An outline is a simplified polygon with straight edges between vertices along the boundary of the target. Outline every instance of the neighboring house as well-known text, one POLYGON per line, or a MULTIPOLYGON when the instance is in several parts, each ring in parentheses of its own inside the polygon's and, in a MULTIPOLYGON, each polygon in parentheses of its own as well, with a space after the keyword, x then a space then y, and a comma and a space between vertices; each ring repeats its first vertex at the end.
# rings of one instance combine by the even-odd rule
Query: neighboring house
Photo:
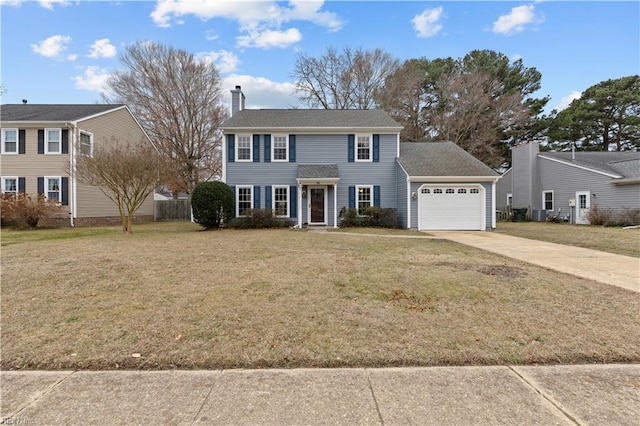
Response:
POLYGON ((511 201, 512 208, 527 208, 529 217, 535 220, 543 220, 550 215, 566 218, 575 224, 588 224, 588 213, 593 206, 616 213, 622 212, 626 209, 640 209, 640 152, 539 152, 539 145, 533 142, 512 148, 512 168, 505 173, 498 184, 498 208, 502 209, 511 201))
POLYGON ((399 226, 424 230, 436 229, 459 230, 465 229, 484 230, 495 226, 495 185, 499 175, 452 143, 401 143, 399 137, 402 127, 381 110, 331 110, 275 109, 253 110, 244 108, 244 95, 238 85, 232 92, 232 117, 221 126, 225 134, 223 171, 222 180, 234 188, 237 216, 242 216, 246 209, 272 209, 277 216, 293 219, 297 226, 310 225, 339 226, 341 209, 376 206, 397 209, 399 226))
MULTIPOLYGON (((97 188, 78 181, 68 172, 74 167, 76 157, 82 155, 92 156, 95 147, 109 142, 114 138, 135 142, 152 143, 129 109, 123 105, 102 105, 98 104, 72 105, 28 104, 6 104, 0 107, 1 151, 0 157, 1 187, 3 194, 12 193, 43 194, 50 200, 57 200, 62 207, 60 215, 54 219, 68 221, 71 226, 110 223, 119 223, 119 213, 116 205, 97 188)), ((136 221, 154 220, 154 196, 150 196, 136 213, 136 221)))

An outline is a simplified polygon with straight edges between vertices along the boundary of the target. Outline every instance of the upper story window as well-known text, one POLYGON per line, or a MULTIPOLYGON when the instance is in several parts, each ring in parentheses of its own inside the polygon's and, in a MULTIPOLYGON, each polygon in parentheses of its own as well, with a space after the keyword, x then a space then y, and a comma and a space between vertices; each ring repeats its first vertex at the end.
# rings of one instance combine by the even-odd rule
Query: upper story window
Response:
POLYGON ((2 186, 2 192, 4 196, 10 195, 11 196, 16 196, 18 193, 18 177, 3 177, 1 182, 2 186))
POLYGON ((356 161, 372 161, 372 139, 371 135, 356 135, 356 161))
POLYGON ((80 131, 79 144, 79 154, 84 156, 93 157, 93 134, 85 131, 80 131))
POLYGON ((546 210, 553 211, 554 209, 554 192, 552 191, 543 191, 543 200, 542 198, 543 205, 543 209, 546 210))
POLYGON ((373 202, 372 186, 356 186, 357 200, 357 206, 359 214, 364 214, 364 210, 372 206, 373 202))
POLYGON ((2 129, 2 154, 18 154, 18 129, 2 129))
POLYGON ((273 135, 272 140, 272 161, 288 161, 288 139, 287 135, 273 135))
POLYGON ((57 129, 45 129, 45 139, 44 143, 45 149, 45 154, 61 154, 62 150, 62 132, 59 128, 57 129))
POLYGON ((252 161, 253 157, 252 156, 252 143, 250 135, 237 135, 236 150, 236 161, 252 161))

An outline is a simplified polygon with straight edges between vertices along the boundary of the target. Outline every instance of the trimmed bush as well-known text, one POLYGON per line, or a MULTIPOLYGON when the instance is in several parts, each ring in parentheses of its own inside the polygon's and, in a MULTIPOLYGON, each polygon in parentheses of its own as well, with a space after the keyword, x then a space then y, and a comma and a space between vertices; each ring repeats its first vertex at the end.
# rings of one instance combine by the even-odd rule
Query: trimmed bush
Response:
POLYGON ((1 217, 2 225, 10 225, 18 227, 23 227, 36 228, 41 220, 50 218, 55 214, 60 212, 61 208, 57 201, 48 201, 43 194, 38 195, 22 194, 15 195, 9 194, 5 194, 1 202, 1 217))
POLYGON ((397 213, 396 209, 391 208, 369 207, 364 209, 361 216, 356 208, 350 209, 343 208, 340 213, 341 221, 339 226, 343 228, 354 227, 372 227, 393 228, 397 228, 397 213))
POLYGON ((233 190, 225 183, 218 181, 210 181, 201 183, 195 188, 191 196, 191 204, 193 213, 194 221, 207 229, 220 228, 221 225, 227 223, 233 216, 235 204, 233 190))
POLYGON ((597 226, 629 226, 640 225, 640 209, 634 209, 626 208, 621 211, 613 211, 609 209, 601 209, 596 203, 590 210, 588 214, 588 218, 590 225, 597 226))
POLYGON ((290 227, 294 225, 293 221, 287 218, 279 218, 274 215, 272 210, 268 209, 246 209, 243 216, 232 219, 229 225, 230 227, 240 229, 256 229, 277 228, 290 227))

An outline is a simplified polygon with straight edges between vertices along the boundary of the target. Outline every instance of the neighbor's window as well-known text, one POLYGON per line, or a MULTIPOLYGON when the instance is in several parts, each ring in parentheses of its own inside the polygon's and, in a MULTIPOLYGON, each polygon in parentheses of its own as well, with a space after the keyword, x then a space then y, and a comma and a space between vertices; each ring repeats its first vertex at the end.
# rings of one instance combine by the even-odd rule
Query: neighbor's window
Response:
POLYGON ((288 137, 285 135, 274 135, 272 145, 272 157, 273 161, 288 161, 288 137))
POLYGON ((18 154, 18 129, 2 129, 2 154, 18 154))
POLYGON ((80 155, 91 157, 93 156, 93 134, 87 132, 81 131, 80 136, 79 151, 80 155))
POLYGON ((16 196, 18 192, 18 178, 16 177, 5 177, 3 178, 2 179, 2 192, 5 197, 8 195, 16 196))
POLYGON ((45 154, 61 154, 61 147, 62 143, 61 138, 61 129, 45 129, 45 154))
POLYGON ((356 150, 357 154, 356 157, 356 161, 371 161, 371 135, 356 135, 356 150))
POLYGON ((511 193, 510 193, 508 194, 507 195, 507 206, 512 206, 513 204, 513 197, 511 193))
POLYGON ((47 199, 52 201, 55 200, 59 202, 62 200, 61 195, 61 177, 45 177, 45 194, 47 199))
POLYGON ((356 186, 357 198, 357 206, 359 214, 364 214, 364 210, 372 206, 373 205, 372 190, 372 186, 356 186))
POLYGON ((553 191, 543 191, 543 206, 544 210, 548 210, 550 211, 554 210, 554 195, 553 191))
POLYGON ((237 209, 237 216, 244 216, 246 210, 251 209, 253 206, 252 202, 253 202, 252 192, 253 188, 252 186, 238 186, 237 189, 237 197, 236 201, 237 209))
POLYGON ((238 135, 236 147, 236 155, 237 161, 252 161, 252 144, 250 135, 238 135))
POLYGON ((289 186, 273 186, 273 208, 275 216, 283 217, 288 216, 289 208, 288 202, 289 196, 288 198, 289 186))

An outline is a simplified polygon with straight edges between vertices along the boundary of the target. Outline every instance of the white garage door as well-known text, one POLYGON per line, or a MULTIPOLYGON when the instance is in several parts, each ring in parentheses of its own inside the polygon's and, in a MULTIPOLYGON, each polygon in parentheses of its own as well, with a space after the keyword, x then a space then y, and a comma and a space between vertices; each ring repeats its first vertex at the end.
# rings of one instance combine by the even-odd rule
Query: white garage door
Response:
POLYGON ((478 185, 425 185, 420 188, 419 195, 419 230, 485 230, 484 214, 485 196, 484 188, 478 185))

